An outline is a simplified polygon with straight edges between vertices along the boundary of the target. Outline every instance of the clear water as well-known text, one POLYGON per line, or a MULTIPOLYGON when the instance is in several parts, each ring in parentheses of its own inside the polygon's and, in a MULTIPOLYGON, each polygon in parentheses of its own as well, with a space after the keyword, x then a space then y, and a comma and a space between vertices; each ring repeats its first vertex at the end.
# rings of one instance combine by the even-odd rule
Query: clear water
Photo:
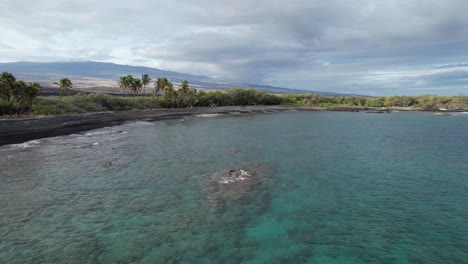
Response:
POLYGON ((448 116, 434 116, 429 113, 401 113, 383 114, 312 112, 308 113, 283 113, 237 117, 194 118, 165 122, 148 123, 140 122, 91 131, 87 133, 39 140, 0 148, 0 263, 466 263, 468 259, 468 115, 448 116), (230 169, 236 169, 251 163, 267 164, 270 183, 260 195, 240 204, 233 204, 218 212, 207 206, 202 190, 214 174, 230 169))

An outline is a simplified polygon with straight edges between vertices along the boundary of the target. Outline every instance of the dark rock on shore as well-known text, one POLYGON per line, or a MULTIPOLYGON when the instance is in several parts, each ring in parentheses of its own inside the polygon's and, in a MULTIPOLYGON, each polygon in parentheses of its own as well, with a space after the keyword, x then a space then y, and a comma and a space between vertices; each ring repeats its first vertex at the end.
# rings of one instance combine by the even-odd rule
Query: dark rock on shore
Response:
POLYGON ((368 108, 364 107, 330 107, 332 108, 327 108, 327 111, 347 112, 359 112, 364 110, 368 110, 368 108))
POLYGON ((390 110, 386 109, 384 110, 378 110, 366 111, 366 113, 378 113, 376 114, 385 113, 390 113, 390 110))

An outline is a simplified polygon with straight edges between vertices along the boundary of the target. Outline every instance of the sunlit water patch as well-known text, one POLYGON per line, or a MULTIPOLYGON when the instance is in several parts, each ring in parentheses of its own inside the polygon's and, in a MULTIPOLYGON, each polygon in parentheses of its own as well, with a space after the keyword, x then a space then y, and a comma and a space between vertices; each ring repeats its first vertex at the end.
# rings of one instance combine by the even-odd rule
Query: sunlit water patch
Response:
POLYGON ((44 139, 0 147, 0 263, 464 263, 468 258, 468 137, 468 120, 465 115, 434 116, 429 113, 395 113, 387 115, 376 115, 361 113, 331 113, 313 112, 207 118, 191 118, 161 122, 137 122, 60 137, 44 139))

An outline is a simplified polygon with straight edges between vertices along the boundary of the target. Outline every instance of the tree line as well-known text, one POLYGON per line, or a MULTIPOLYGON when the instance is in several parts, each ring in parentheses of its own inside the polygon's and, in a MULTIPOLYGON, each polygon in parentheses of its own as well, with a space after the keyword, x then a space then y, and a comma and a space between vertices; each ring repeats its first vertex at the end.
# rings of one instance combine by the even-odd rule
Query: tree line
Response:
MULTIPOLYGON (((174 89, 174 84, 165 77, 161 77, 154 81, 154 89, 151 95, 152 99, 151 105, 154 105, 157 97, 158 107, 169 108, 202 107, 215 106, 250 105, 262 104, 267 105, 280 104, 282 101, 281 97, 252 89, 245 89, 235 88, 224 91, 213 91, 207 92, 198 90, 190 87, 189 83, 186 79, 181 83, 179 89, 174 89)), ((128 92, 133 93, 134 101, 136 100, 136 95, 143 91, 143 104, 145 105, 146 88, 151 82, 151 78, 146 74, 142 74, 141 78, 136 78, 131 75, 121 76, 117 83, 124 95, 128 92)))
POLYGON ((468 109, 468 96, 463 95, 451 96, 437 96, 431 95, 409 96, 397 96, 375 97, 353 96, 324 96, 316 94, 288 94, 284 96, 288 104, 300 105, 307 106, 326 107, 342 106, 343 107, 402 107, 415 108, 423 110, 437 110, 441 109, 456 110, 468 109))
POLYGON ((3 72, 0 76, 0 115, 9 114, 21 114, 26 111, 27 111, 32 107, 33 101, 41 92, 41 87, 39 83, 35 82, 30 83, 26 83, 21 80, 17 80, 11 73, 7 72, 3 72))
MULTIPOLYGON (((17 80, 15 76, 9 72, 4 71, 0 76, 0 115, 20 115, 29 112, 33 106, 34 100, 41 94, 42 86, 36 82, 27 83, 21 80, 17 80)), ((53 85, 59 86, 59 93, 61 99, 63 94, 69 95, 73 84, 68 78, 61 78, 58 82, 54 82, 53 85)))
POLYGON ((29 113, 35 115, 46 115, 103 111, 133 110, 163 108, 210 107, 221 106, 258 105, 291 105, 317 107, 408 107, 426 110, 437 110, 443 108, 450 110, 459 109, 468 109, 468 96, 461 95, 455 96, 435 96, 431 95, 415 96, 398 96, 376 97, 350 96, 326 96, 315 94, 291 94, 275 95, 253 89, 246 89, 234 88, 221 91, 205 91, 192 88, 185 79, 177 89, 171 81, 164 77, 155 79, 153 83, 150 77, 146 74, 142 74, 140 78, 136 78, 131 75, 121 76, 117 82, 123 96, 113 96, 102 94, 77 95, 69 96, 73 87, 72 81, 65 77, 52 84, 59 87, 59 97, 54 96, 40 97, 41 87, 38 83, 26 83, 15 78, 11 73, 3 72, 0 78, 0 115, 13 115, 29 113), (146 91, 152 83, 153 88, 148 97, 146 91), (133 93, 133 100, 128 100, 128 93, 133 93), (135 96, 143 92, 143 96, 135 96))

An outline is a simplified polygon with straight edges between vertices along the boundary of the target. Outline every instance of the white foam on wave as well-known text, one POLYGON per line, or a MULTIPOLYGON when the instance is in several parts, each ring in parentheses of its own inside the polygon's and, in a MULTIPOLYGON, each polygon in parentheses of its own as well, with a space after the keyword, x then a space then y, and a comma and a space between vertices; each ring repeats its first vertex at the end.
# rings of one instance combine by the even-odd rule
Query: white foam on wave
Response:
POLYGON ((83 135, 88 136, 94 136, 107 134, 110 132, 108 131, 96 131, 92 132, 87 132, 83 135))
POLYGON ((39 141, 41 140, 31 140, 23 143, 7 145, 5 149, 13 150, 16 149, 25 149, 39 146, 41 142, 39 141))
POLYGON ((116 128, 102 130, 102 129, 97 130, 93 130, 86 132, 78 134, 72 134, 64 136, 60 136, 52 138, 49 138, 51 145, 64 145, 71 146, 79 148, 85 148, 95 146, 99 146, 107 142, 116 141, 120 141, 126 138, 126 134, 129 132, 116 128))
POLYGON ((220 114, 200 114, 196 115, 196 117, 216 117, 222 115, 220 114))
POLYGON ((143 121, 139 120, 141 121, 133 121, 128 123, 129 125, 144 126, 150 126, 155 124, 152 122, 147 121, 143 121))
POLYGON ((228 178, 222 177, 220 181, 218 181, 222 184, 226 184, 236 181, 231 178, 228 178))
POLYGON ((251 176, 250 172, 246 171, 241 169, 240 172, 241 172, 241 176, 251 176))
POLYGON ((86 132, 84 135, 89 137, 110 135, 119 134, 125 134, 129 133, 127 131, 119 130, 120 131, 114 130, 107 130, 105 131, 100 131, 86 132))
POLYGON ((243 181, 247 179, 247 178, 251 176, 251 173, 247 171, 241 169, 240 171, 240 175, 234 175, 224 176, 220 178, 219 183, 223 184, 227 184, 235 182, 243 181))

